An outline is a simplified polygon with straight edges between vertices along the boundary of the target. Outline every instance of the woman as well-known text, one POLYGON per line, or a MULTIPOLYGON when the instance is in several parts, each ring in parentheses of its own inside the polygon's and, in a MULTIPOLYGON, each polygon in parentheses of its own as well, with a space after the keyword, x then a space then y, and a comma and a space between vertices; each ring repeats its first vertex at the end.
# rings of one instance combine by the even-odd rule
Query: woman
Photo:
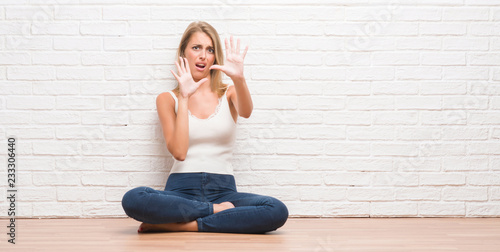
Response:
POLYGON ((288 217, 287 207, 276 198, 248 193, 237 192, 230 160, 234 143, 237 116, 248 118, 251 114, 253 107, 252 100, 243 73, 243 63, 248 47, 241 53, 239 38, 235 48, 233 38, 225 40, 226 52, 226 59, 225 63, 218 33, 212 26, 204 22, 193 22, 187 28, 181 40, 177 53, 176 67, 178 72, 172 72, 179 84, 174 90, 162 93, 157 98, 157 109, 167 147, 175 160, 163 192, 147 187, 140 187, 130 190, 123 196, 122 205, 127 215, 142 222, 137 232, 166 231, 189 231, 245 233, 263 233, 275 230, 283 225, 288 217), (222 84, 222 72, 231 78, 234 84, 230 86, 222 84))

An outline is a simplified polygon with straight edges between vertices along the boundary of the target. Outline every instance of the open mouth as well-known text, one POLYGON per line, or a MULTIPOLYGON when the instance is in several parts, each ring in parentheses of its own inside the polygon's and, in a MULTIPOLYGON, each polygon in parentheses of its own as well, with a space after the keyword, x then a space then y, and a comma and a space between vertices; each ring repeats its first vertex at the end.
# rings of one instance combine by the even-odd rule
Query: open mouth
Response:
POLYGON ((203 71, 205 69, 206 65, 204 64, 200 64, 202 63, 198 64, 195 64, 196 68, 201 71, 203 71))

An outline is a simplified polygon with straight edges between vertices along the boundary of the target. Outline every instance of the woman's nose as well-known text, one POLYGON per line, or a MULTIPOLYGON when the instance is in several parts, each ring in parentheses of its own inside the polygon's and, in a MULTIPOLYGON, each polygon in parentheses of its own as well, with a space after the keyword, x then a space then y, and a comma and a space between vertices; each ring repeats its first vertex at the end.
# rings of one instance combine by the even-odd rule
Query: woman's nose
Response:
POLYGON ((202 50, 199 55, 200 59, 204 59, 206 56, 206 52, 202 50))

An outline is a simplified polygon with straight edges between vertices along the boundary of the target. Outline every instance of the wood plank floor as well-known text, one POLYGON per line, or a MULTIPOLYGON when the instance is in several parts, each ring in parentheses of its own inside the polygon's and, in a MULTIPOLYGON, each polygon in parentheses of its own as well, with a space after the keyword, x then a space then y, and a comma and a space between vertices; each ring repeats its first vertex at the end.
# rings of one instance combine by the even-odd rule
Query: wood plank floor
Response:
POLYGON ((290 218, 285 225, 277 231, 262 235, 207 233, 186 233, 182 232, 141 234, 136 232, 139 223, 129 218, 118 218, 114 219, 16 219, 16 245, 7 243, 7 219, 0 219, 0 251, 63 251, 67 252, 90 251, 214 251, 385 251, 500 251, 500 218, 322 218, 290 218))

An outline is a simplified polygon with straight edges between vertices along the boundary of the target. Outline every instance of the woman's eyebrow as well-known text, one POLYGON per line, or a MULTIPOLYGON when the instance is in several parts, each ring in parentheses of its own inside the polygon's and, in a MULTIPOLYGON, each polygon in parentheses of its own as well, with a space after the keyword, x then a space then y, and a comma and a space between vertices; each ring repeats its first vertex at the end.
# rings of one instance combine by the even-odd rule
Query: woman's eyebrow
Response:
MULTIPOLYGON (((203 45, 198 43, 199 44, 195 43, 191 45, 194 46, 203 47, 203 45)), ((208 46, 206 47, 208 48, 212 48, 214 47, 210 45, 208 46)))

